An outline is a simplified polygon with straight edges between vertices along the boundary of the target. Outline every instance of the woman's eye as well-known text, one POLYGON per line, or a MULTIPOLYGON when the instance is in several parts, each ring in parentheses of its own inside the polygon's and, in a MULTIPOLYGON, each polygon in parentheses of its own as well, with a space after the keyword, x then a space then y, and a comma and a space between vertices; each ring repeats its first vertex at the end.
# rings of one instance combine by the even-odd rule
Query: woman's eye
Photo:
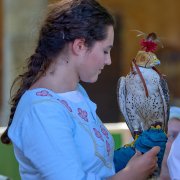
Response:
POLYGON ((109 54, 109 52, 108 51, 104 51, 104 54, 109 54))

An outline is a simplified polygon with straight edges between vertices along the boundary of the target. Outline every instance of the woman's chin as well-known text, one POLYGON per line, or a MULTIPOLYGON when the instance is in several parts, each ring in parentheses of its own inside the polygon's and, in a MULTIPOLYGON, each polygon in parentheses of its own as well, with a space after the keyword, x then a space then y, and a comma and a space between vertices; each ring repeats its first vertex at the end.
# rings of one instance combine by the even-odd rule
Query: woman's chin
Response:
POLYGON ((88 83, 93 83, 97 82, 98 78, 98 77, 94 78, 93 78, 87 81, 84 81, 88 83))
POLYGON ((92 83, 94 83, 98 81, 98 75, 92 79, 91 82, 92 83))
POLYGON ((90 76, 82 79, 81 77, 81 80, 82 82, 89 83, 93 83, 97 82, 99 74, 97 74, 95 75, 90 77, 90 76))

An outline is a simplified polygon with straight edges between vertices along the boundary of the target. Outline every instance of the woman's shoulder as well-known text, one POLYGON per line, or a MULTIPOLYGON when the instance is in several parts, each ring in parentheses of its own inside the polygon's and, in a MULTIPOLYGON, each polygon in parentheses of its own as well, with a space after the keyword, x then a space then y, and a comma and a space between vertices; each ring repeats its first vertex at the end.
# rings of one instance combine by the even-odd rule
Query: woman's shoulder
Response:
POLYGON ((64 104, 63 100, 59 99, 55 92, 45 89, 32 89, 34 90, 29 90, 24 93, 16 109, 11 126, 10 126, 8 134, 12 141, 18 143, 16 144, 19 148, 23 146, 21 145, 23 144, 17 144, 20 143, 18 139, 21 139, 23 134, 24 134, 30 131, 29 127, 33 127, 34 124, 37 127, 41 125, 44 127, 49 126, 55 124, 56 126, 59 124, 63 124, 72 129, 74 127, 74 123, 72 120, 73 117, 67 108, 64 104))
POLYGON ((56 93, 48 89, 44 88, 37 88, 35 89, 28 90, 23 94, 22 98, 29 99, 29 98, 33 100, 40 99, 54 99, 52 98, 56 96, 56 93))
POLYGON ((19 105, 23 105, 23 106, 25 105, 29 107, 33 105, 34 104, 46 102, 46 101, 51 102, 58 102, 57 94, 54 92, 48 89, 42 88, 35 88, 37 89, 28 90, 23 94, 19 102, 19 105))
POLYGON ((50 113, 55 111, 58 113, 64 114, 68 115, 69 113, 67 110, 67 109, 63 100, 54 92, 50 90, 42 88, 36 88, 38 89, 28 90, 26 91, 21 98, 16 109, 15 117, 21 117, 26 115, 26 117, 29 113, 33 113, 35 112, 39 114, 42 111, 42 109, 45 114, 50 113))

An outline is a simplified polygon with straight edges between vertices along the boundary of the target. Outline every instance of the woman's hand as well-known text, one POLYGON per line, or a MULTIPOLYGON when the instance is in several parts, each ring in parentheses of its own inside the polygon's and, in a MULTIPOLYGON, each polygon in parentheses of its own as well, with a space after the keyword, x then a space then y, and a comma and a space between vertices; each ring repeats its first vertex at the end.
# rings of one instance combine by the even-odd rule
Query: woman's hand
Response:
POLYGON ((139 152, 136 152, 136 153, 131 159, 127 165, 125 169, 131 169, 129 170, 133 171, 134 177, 136 177, 136 179, 145 179, 151 175, 153 173, 157 166, 157 155, 160 150, 161 149, 157 146, 155 147, 154 147, 150 150, 144 154, 143 155, 139 152))
POLYGON ((117 174, 113 176, 108 180, 135 180, 133 179, 143 180, 147 179, 153 172, 157 166, 157 155, 160 150, 161 149, 157 146, 155 147, 154 147, 150 150, 144 154, 139 153, 141 152, 136 152, 136 153, 130 160, 125 168, 117 173, 117 174))

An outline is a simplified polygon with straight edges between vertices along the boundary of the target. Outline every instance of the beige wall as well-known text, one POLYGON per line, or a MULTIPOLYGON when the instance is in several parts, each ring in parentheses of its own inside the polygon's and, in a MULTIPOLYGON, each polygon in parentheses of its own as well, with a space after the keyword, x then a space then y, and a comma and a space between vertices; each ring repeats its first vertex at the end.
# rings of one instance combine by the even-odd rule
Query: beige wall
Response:
POLYGON ((136 53, 139 47, 138 42, 138 38, 136 38, 136 33, 130 30, 136 29, 147 33, 150 32, 157 32, 160 37, 167 38, 163 40, 165 46, 173 46, 180 48, 180 22, 179 24, 180 16, 180 0, 174 0, 171 1, 167 0, 140 0, 136 1, 132 0, 110 0, 112 1, 101 0, 102 3, 108 7, 114 12, 121 15, 123 19, 123 30, 122 32, 124 52, 123 52, 125 68, 124 69, 124 73, 128 71, 128 67, 129 63, 136 53))

